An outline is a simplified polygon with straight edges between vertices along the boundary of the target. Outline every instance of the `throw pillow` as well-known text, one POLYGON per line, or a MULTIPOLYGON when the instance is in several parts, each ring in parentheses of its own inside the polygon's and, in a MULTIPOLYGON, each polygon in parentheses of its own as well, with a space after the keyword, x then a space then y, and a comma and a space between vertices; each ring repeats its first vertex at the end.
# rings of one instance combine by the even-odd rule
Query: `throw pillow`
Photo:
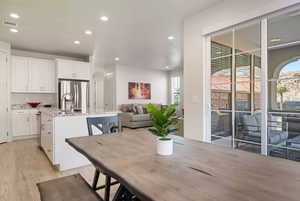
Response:
POLYGON ((136 108, 137 105, 132 105, 132 111, 134 114, 138 114, 137 110, 137 106, 136 108))
POLYGON ((143 108, 143 112, 144 114, 148 114, 148 112, 146 108, 144 106, 143 108))
POLYGON ((137 114, 144 114, 143 106, 141 105, 136 105, 137 114))

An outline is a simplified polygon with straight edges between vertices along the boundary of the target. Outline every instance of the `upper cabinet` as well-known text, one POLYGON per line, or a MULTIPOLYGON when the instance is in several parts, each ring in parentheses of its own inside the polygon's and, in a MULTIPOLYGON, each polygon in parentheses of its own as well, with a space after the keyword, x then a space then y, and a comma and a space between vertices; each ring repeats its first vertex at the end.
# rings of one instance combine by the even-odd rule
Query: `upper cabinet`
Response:
POLYGON ((53 60, 39 59, 26 57, 12 56, 12 92, 27 93, 55 93, 55 64, 53 60))
POLYGON ((84 62, 75 61, 58 59, 56 60, 57 70, 57 75, 58 79, 69 79, 86 80, 90 80, 90 63, 84 62))
POLYGON ((18 57, 12 56, 11 67, 12 65, 12 91, 15 92, 24 92, 28 91, 29 87, 28 85, 29 83, 29 76, 28 59, 24 57, 18 57))
POLYGON ((30 91, 35 92, 55 92, 55 65, 54 61, 49 60, 37 59, 30 59, 28 65, 30 69, 29 79, 30 81, 29 87, 30 91))

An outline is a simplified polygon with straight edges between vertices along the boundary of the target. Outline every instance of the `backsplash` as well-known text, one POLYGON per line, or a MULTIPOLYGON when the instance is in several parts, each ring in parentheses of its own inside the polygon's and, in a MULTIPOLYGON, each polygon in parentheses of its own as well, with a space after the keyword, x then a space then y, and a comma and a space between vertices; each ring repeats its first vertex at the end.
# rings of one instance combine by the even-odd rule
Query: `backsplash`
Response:
POLYGON ((29 102, 41 102, 42 105, 48 104, 55 105, 56 103, 56 94, 44 94, 26 93, 12 93, 11 96, 11 104, 14 105, 21 105, 26 104, 29 102))

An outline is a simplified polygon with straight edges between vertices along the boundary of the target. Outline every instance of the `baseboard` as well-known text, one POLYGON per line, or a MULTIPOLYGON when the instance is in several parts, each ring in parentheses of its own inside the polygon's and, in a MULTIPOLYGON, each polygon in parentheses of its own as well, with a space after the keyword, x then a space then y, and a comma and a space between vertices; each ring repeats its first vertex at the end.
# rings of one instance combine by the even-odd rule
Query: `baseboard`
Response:
POLYGON ((25 136, 14 136, 12 139, 12 141, 16 141, 21 140, 32 139, 37 138, 41 135, 27 135, 25 136))

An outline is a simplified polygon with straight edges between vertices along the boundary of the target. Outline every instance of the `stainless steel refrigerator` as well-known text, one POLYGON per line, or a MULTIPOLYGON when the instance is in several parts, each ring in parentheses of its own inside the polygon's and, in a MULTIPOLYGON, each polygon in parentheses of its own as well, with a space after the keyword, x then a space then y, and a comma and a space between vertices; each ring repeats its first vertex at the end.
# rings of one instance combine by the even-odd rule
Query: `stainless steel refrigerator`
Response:
POLYGON ((58 96, 59 108, 64 111, 66 110, 64 102, 65 100, 64 98, 67 93, 71 98, 72 103, 74 112, 78 112, 87 113, 89 106, 89 81, 77 80, 75 80, 59 79, 58 88, 58 96))

